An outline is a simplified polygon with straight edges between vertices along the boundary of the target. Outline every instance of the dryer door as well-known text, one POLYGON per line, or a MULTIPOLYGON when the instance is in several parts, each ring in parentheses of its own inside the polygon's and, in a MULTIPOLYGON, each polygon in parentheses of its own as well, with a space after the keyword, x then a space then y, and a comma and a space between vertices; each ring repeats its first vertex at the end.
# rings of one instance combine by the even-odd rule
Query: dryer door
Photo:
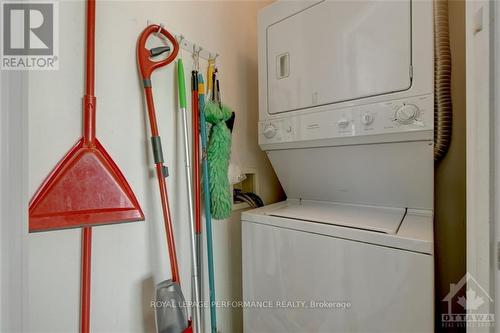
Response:
POLYGON ((302 11, 269 26, 267 30, 268 112, 273 114, 390 93, 409 89, 411 85, 411 0, 400 1, 328 1, 320 2, 302 11))

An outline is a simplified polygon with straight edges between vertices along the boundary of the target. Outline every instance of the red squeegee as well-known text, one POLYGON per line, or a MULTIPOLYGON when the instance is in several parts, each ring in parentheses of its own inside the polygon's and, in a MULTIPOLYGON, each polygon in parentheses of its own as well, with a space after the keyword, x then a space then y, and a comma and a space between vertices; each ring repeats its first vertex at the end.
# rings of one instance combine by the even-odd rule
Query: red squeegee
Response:
POLYGON ((83 136, 57 165, 41 186, 32 199, 29 206, 29 231, 33 232, 82 227, 81 313, 80 318, 80 324, 81 332, 87 333, 90 329, 90 298, 92 226, 144 220, 144 215, 134 194, 122 173, 96 137, 96 99, 94 95, 95 51, 95 0, 87 0, 86 78, 86 84, 85 95, 83 99, 83 136))

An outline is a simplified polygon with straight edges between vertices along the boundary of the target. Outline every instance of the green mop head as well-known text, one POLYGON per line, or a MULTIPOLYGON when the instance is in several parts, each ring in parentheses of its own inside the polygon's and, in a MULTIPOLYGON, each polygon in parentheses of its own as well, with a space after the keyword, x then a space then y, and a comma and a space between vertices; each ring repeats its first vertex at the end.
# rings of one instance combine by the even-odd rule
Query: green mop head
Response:
POLYGON ((208 101, 205 106, 205 112, 206 120, 212 124, 209 138, 207 154, 211 203, 211 209, 212 217, 219 220, 228 218, 230 216, 232 207, 232 196, 228 176, 228 171, 231 148, 231 133, 225 122, 232 116, 232 110, 223 104, 221 108, 218 103, 212 101, 208 101))

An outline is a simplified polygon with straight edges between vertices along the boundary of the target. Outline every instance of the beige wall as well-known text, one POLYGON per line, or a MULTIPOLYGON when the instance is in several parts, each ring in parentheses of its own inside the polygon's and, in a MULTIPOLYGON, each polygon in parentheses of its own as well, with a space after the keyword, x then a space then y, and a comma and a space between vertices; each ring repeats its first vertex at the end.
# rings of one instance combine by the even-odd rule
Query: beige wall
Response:
MULTIPOLYGON (((165 23, 167 29, 220 54, 221 85, 224 102, 232 107, 237 113, 233 147, 238 153, 242 168, 256 168, 264 201, 270 204, 281 197, 280 187, 269 163, 257 144, 257 56, 256 23, 257 12, 266 3, 255 1, 238 2, 222 1, 97 1, 96 52, 97 135, 126 177, 141 204, 146 217, 146 222, 96 227, 93 233, 91 328, 93 332, 127 332, 154 331, 154 314, 150 305, 156 283, 170 277, 157 185, 154 175, 146 114, 143 102, 143 93, 136 67, 136 41, 148 20, 165 23)), ((45 177, 81 134, 81 100, 83 89, 84 1, 60 1, 60 70, 52 72, 30 72, 29 79, 29 190, 32 195, 45 177)), ((73 332, 78 331, 80 254, 80 229, 29 234, 29 279, 26 291, 29 301, 26 331, 73 332)), ((167 180, 184 292, 190 298, 190 255, 181 125, 177 104, 176 74, 174 64, 155 72, 152 78, 159 125, 166 159, 171 175, 167 180)), ((241 242, 239 216, 236 212, 229 221, 214 221, 217 295, 219 299, 241 298, 241 242)), ((241 311, 219 311, 220 332, 241 332, 241 311)), ((188 73, 193 63, 190 54, 184 51, 180 53, 188 73)))
POLYGON ((448 154, 436 168, 435 181, 435 239, 436 261, 436 330, 442 330, 440 319, 442 311, 447 311, 446 303, 441 301, 449 291, 449 283, 456 283, 465 274, 466 266, 466 221, 465 162, 466 155, 465 146, 466 128, 465 57, 465 1, 459 0, 450 0, 449 7, 450 43, 452 55, 452 92, 453 114, 452 140, 448 154))
MULTIPOLYGON (((98 135, 129 181, 140 201, 147 217, 146 223, 96 228, 94 237, 92 331, 136 331, 152 329, 152 311, 147 305, 153 291, 153 283, 170 276, 154 177, 148 176, 151 163, 141 90, 135 64, 135 42, 147 19, 160 20, 175 31, 221 54, 223 101, 233 107, 237 114, 233 143, 244 168, 256 168, 259 174, 261 194, 266 204, 280 200, 283 196, 278 182, 266 158, 257 145, 257 67, 256 14, 265 2, 190 1, 180 2, 129 2, 113 1, 97 3, 97 53, 98 135)), ((83 92, 83 17, 84 7, 82 2, 61 2, 60 14, 61 20, 61 67, 58 72, 30 73, 29 119, 30 123, 30 193, 34 192, 45 176, 79 135, 81 126, 81 96, 83 92)), ((465 78, 464 1, 450 1, 450 24, 453 60, 453 87, 454 121, 452 145, 448 154, 436 170, 436 305, 438 310, 442 305, 441 300, 448 291, 449 284, 458 280, 465 271, 465 78)), ((78 230, 29 235, 29 287, 30 301, 28 330, 36 331, 77 331, 78 320, 80 234, 78 230)), ((179 143, 181 139, 177 118, 173 65, 154 75, 155 95, 167 159, 170 163, 172 175, 169 180, 179 251, 183 280, 189 282, 189 257, 182 156, 179 143)), ((214 223, 218 299, 241 299, 241 241, 239 213, 235 212, 229 221, 214 223)), ((222 332, 237 332, 241 330, 241 310, 220 310, 219 321, 222 332)), ((187 69, 191 66, 189 54, 183 53, 187 69)))

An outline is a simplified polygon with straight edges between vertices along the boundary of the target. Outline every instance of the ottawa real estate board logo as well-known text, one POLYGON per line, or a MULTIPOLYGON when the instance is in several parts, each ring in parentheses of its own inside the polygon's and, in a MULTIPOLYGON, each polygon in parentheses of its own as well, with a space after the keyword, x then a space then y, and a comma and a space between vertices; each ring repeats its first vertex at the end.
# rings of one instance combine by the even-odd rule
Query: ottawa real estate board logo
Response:
POLYGON ((0 0, 1 14, 1 30, 0 34, 1 38, 0 69, 5 70, 57 70, 59 66, 58 55, 59 50, 58 29, 58 3, 55 1, 18 1, 0 0))
POLYGON ((444 297, 442 301, 447 303, 447 313, 443 313, 441 318, 443 327, 452 328, 490 328, 495 326, 495 317, 491 310, 493 307, 493 300, 488 291, 483 288, 471 274, 467 272, 457 283, 450 284, 450 292, 444 297))

